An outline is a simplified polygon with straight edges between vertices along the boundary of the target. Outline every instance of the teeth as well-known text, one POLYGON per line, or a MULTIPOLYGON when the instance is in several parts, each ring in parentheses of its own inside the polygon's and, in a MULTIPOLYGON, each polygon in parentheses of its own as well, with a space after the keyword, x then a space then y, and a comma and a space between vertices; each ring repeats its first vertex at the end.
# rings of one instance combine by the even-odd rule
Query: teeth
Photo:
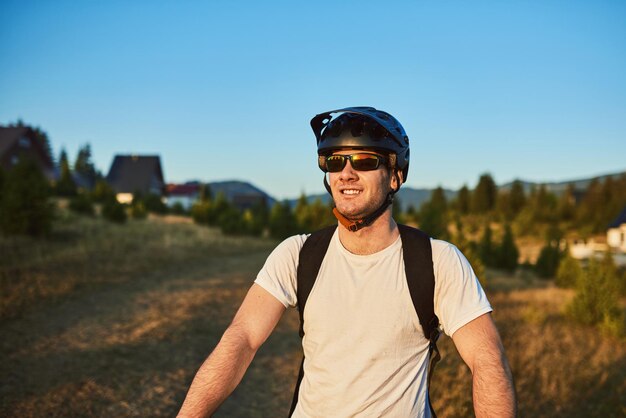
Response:
POLYGON ((358 194, 361 192, 358 190, 349 189, 347 190, 343 190, 342 192, 343 194, 347 194, 352 195, 358 194))

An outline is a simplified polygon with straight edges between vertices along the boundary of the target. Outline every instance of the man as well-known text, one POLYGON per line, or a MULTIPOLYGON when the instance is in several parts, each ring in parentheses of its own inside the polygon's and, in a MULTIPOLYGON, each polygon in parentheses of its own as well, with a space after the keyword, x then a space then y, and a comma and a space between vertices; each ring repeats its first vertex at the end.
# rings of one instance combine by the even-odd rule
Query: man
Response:
MULTIPOLYGON (((324 183, 333 198, 339 224, 332 237, 304 309, 303 372, 294 405, 292 417, 430 417, 427 381, 430 343, 423 334, 408 288, 399 229, 392 217, 391 201, 408 175, 409 159, 408 138, 399 122, 388 113, 365 107, 354 107, 319 114, 311 122, 318 144, 318 164, 325 173, 324 183)), ((512 377, 497 330, 490 315, 491 307, 467 260, 452 244, 430 239, 434 277, 434 311, 444 331, 451 336, 461 356, 472 372, 474 409, 477 417, 513 417, 516 409, 512 377)), ((202 417, 211 415, 239 383, 258 349, 270 334, 288 306, 297 306, 297 273, 300 251, 308 236, 300 235, 286 239, 273 251, 218 345, 197 373, 179 415, 183 417, 202 417)))

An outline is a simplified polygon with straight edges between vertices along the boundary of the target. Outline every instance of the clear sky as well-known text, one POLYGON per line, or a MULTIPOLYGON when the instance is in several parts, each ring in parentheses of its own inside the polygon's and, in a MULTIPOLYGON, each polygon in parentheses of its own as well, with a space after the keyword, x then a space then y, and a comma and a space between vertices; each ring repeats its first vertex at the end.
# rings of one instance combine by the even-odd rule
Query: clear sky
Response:
POLYGON ((618 0, 560 1, 262 1, 59 1, 1 0, 0 11, 0 124, 23 120, 48 132, 56 155, 64 146, 73 160, 80 145, 90 142, 96 166, 106 174, 115 153, 160 154, 167 182, 238 179, 249 181, 279 199, 324 191, 321 172, 317 169, 315 140, 308 121, 317 113, 342 107, 369 105, 388 111, 402 122, 411 140, 411 169, 407 184, 413 187, 474 187, 481 173, 490 172, 499 184, 519 178, 535 181, 561 181, 626 170, 626 2, 618 0))

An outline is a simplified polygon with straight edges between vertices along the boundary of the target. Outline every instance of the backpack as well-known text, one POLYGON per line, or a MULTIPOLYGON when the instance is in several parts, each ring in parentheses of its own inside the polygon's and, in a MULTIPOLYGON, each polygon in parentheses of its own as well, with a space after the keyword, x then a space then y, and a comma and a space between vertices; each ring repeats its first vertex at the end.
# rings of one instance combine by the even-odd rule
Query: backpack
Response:
MULTIPOLYGON (((440 334, 439 327, 439 320, 434 312, 434 287, 435 283, 432 259, 432 250, 429 236, 420 230, 404 225, 398 224, 402 243, 406 277, 410 295, 425 337, 429 340, 429 356, 430 360, 427 384, 430 388, 430 381, 434 368, 440 357, 436 342, 440 334)), ((311 291, 337 225, 334 225, 315 232, 308 237, 299 253, 299 264, 297 270, 297 302, 300 320, 300 327, 299 332, 301 339, 304 335, 304 311, 307 299, 311 291)), ((299 388, 304 374, 303 367, 304 359, 303 355, 289 416, 293 414, 298 400, 299 388)), ((428 401, 432 417, 437 418, 428 395, 428 401)))

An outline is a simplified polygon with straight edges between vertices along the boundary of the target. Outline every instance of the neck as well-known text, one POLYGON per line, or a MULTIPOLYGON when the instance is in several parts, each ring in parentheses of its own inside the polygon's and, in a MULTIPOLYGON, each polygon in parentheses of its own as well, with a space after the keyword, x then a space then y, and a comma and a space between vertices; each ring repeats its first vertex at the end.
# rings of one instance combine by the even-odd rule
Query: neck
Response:
POLYGON ((339 233, 339 238, 343 246, 349 251, 354 254, 363 255, 373 254, 386 248, 390 245, 397 239, 399 232, 397 225, 391 215, 391 206, 387 210, 370 225, 354 232, 349 230, 340 223, 338 227, 339 233))

